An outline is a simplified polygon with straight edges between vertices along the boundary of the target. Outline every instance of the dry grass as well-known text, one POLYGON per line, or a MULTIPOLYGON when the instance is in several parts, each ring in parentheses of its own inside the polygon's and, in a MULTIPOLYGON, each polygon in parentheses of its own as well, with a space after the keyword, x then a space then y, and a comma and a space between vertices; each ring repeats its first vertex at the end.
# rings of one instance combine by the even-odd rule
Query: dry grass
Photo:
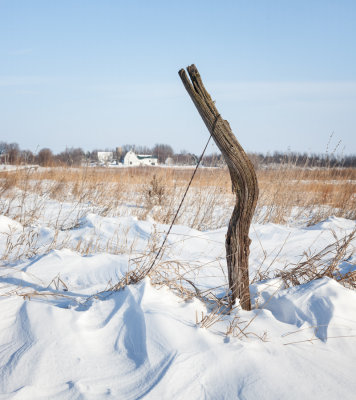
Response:
POLYGON ((311 225, 325 219, 331 215, 352 219, 356 219, 356 169, 327 168, 323 169, 297 168, 288 165, 274 169, 259 171, 258 175, 260 190, 260 197, 255 217, 257 221, 262 223, 273 222, 282 224, 294 219, 302 219, 304 223, 311 225))
MULTIPOLYGON (((4 215, 10 215, 24 224, 31 224, 41 212, 41 201, 33 205, 32 210, 24 209, 25 198, 31 193, 62 202, 72 202, 77 209, 84 203, 91 204, 93 210, 100 215, 118 216, 124 213, 136 216, 140 219, 145 219, 150 216, 159 223, 170 223, 186 185, 192 173, 192 168, 174 168, 140 167, 111 169, 99 168, 43 168, 0 173, 0 212, 4 215), (19 192, 16 188, 21 190, 22 208, 16 203, 17 209, 14 213, 15 197, 18 201, 19 192)), ((301 221, 305 224, 314 224, 332 215, 352 219, 356 219, 356 169, 325 168, 323 169, 299 168, 287 164, 276 168, 257 171, 260 190, 260 196, 253 221, 263 223, 272 222, 282 224, 301 221)), ((229 218, 234 202, 228 170, 219 168, 200 168, 197 173, 177 221, 196 229, 211 229, 225 226, 229 218)))
POLYGON ((356 289, 356 272, 353 267, 349 262, 356 250, 352 243, 356 236, 356 229, 349 234, 340 239, 334 234, 335 241, 320 251, 314 254, 305 253, 303 259, 295 265, 288 265, 283 269, 276 272, 274 277, 280 277, 284 283, 285 287, 295 286, 310 282, 310 281, 326 277, 334 279, 342 285, 351 289, 356 289), (348 272, 340 271, 339 266, 343 264, 347 265, 350 267, 348 272))
MULTIPOLYGON (((104 251, 116 254, 132 250, 134 245, 125 242, 125 235, 116 233, 104 243, 96 237, 80 240, 74 244, 66 241, 60 233, 80 226, 83 217, 91 212, 101 216, 113 216, 132 215, 140 219, 153 218, 156 222, 169 224, 172 220, 193 170, 189 168, 140 167, 108 169, 102 168, 37 168, 21 169, 8 172, 0 172, 0 214, 7 216, 21 223, 24 228, 23 232, 15 234, 11 231, 7 234, 6 245, 2 252, 2 259, 12 261, 66 246, 84 255, 104 251), (35 227, 42 224, 56 230, 53 241, 44 249, 38 242, 38 231, 35 227), (46 212, 50 201, 53 201, 55 210, 49 218, 46 212)), ((334 215, 351 219, 356 219, 356 169, 326 168, 322 169, 300 168, 287 164, 278 168, 258 170, 260 196, 254 218, 255 222, 295 223, 312 224, 334 215)), ((230 216, 235 200, 231 190, 228 170, 223 168, 200 168, 197 173, 176 222, 199 230, 212 229, 226 226, 230 216)))
MULTIPOLYGON (((153 269, 148 269, 158 249, 160 236, 156 233, 152 235, 145 251, 138 253, 123 231, 117 232, 104 242, 97 236, 72 242, 62 233, 80 226, 82 218, 89 212, 104 216, 132 215, 142 219, 152 217, 155 221, 166 224, 170 223, 192 173, 193 168, 175 168, 144 167, 108 169, 102 168, 52 168, 24 169, 8 172, 0 172, 0 213, 20 222, 24 228, 22 232, 6 232, 6 243, 1 255, 2 261, 11 262, 66 247, 85 255, 101 252, 131 255, 129 272, 117 283, 109 285, 105 292, 116 291, 140 281, 148 275, 154 285, 168 287, 185 300, 198 298, 207 305, 207 313, 195 316, 197 325, 203 328, 210 328, 223 321, 227 322, 226 334, 242 338, 255 334, 247 331, 252 321, 241 321, 239 314, 239 306, 229 310, 227 285, 225 289, 225 295, 217 297, 215 290, 205 291, 189 278, 189 272, 205 267, 200 265, 185 264, 167 257, 169 248, 165 249, 153 269), (38 220, 44 219, 48 201, 55 201, 57 214, 47 225, 56 230, 53 239, 44 246, 38 240, 38 220)), ((273 222, 283 224, 301 220, 305 224, 313 224, 333 215, 352 219, 356 219, 356 169, 327 168, 323 169, 297 168, 288 164, 274 169, 258 170, 260 196, 254 220, 261 223, 273 222)), ((200 168, 193 182, 190 191, 176 222, 201 230, 218 228, 226 225, 235 202, 227 169, 215 168, 200 168)), ((317 254, 306 254, 304 261, 286 268, 272 275, 266 270, 255 279, 259 280, 279 276, 286 286, 297 285, 326 276, 331 277, 347 287, 356 289, 356 272, 341 274, 337 267, 350 258, 350 245, 356 234, 355 232, 343 239, 338 240, 317 254)), ((21 291, 23 298, 38 295, 21 291)), ((59 276, 53 279, 53 286, 61 284, 59 276)), ((40 295, 56 295, 47 291, 40 295)), ((267 340, 263 334, 260 339, 267 340)))

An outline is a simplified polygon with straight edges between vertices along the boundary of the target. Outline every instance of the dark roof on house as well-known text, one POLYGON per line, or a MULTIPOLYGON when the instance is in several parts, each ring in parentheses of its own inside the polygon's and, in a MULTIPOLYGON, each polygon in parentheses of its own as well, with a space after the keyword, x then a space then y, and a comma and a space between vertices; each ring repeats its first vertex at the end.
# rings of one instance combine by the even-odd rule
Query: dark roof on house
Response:
POLYGON ((156 158, 150 155, 136 155, 138 159, 143 159, 156 158))

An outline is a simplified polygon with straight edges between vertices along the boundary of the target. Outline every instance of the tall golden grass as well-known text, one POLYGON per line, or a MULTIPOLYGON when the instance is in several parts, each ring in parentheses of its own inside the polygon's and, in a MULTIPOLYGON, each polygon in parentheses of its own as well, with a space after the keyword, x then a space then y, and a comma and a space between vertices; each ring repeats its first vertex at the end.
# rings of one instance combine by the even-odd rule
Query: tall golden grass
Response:
MULTIPOLYGON (((135 168, 43 168, 23 169, 0 173, 0 193, 2 201, 0 210, 3 214, 10 213, 9 203, 12 196, 20 196, 14 188, 20 189, 23 198, 32 193, 59 201, 82 203, 89 202, 98 207, 101 215, 120 215, 130 213, 143 220, 149 215, 158 222, 170 223, 182 194, 192 173, 192 168, 139 167, 135 168), (123 210, 120 206, 131 205, 123 210)), ((254 218, 255 222, 265 223, 272 222, 281 224, 292 223, 300 221, 305 224, 314 224, 332 215, 352 219, 356 219, 356 169, 348 168, 301 168, 286 164, 277 168, 261 169, 257 171, 260 195, 254 218)), ((184 223, 193 228, 202 229, 218 228, 226 224, 234 204, 234 196, 231 191, 231 184, 228 170, 224 168, 200 168, 192 184, 191 189, 176 223, 184 223)))

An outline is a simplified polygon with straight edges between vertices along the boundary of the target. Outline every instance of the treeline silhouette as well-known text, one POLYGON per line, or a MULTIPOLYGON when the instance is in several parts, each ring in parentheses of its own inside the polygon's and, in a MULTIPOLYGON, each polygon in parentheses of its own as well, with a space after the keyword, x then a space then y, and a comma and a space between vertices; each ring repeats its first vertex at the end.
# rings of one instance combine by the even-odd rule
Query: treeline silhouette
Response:
POLYGON ((356 167, 356 155, 336 155, 332 153, 323 153, 325 154, 288 152, 285 153, 276 151, 272 154, 252 153, 249 154, 251 160, 259 165, 286 164, 294 165, 298 167, 339 167, 350 168, 356 167))
MULTIPOLYGON (((58 154, 54 154, 50 148, 43 148, 35 153, 29 150, 21 150, 17 143, 8 143, 0 140, 0 163, 16 165, 25 164, 37 164, 43 166, 53 166, 57 165, 78 166, 90 163, 98 163, 98 151, 109 151, 113 153, 113 160, 118 163, 122 162, 127 152, 132 150, 139 154, 150 154, 157 158, 160 164, 173 165, 196 165, 199 159, 199 155, 183 150, 176 154, 171 146, 166 144, 157 144, 152 147, 128 144, 112 149, 108 148, 104 149, 97 149, 85 152, 82 148, 67 148, 58 154)), ((322 168, 327 167, 352 168, 356 168, 356 155, 336 155, 332 153, 319 154, 313 153, 281 152, 267 153, 268 154, 248 152, 248 156, 256 168, 262 168, 266 166, 281 165, 289 165, 299 167, 317 167, 322 168)), ((225 167, 225 162, 221 153, 214 153, 204 156, 200 164, 207 167, 225 167)))
MULTIPOLYGON (((325 153, 326 154, 287 152, 277 152, 277 151, 272 154, 268 153, 266 154, 249 152, 247 153, 255 168, 260 168, 264 166, 283 165, 287 165, 299 167, 316 167, 323 168, 327 167, 350 168, 356 168, 356 155, 345 155, 343 156, 325 153)), ((226 164, 221 154, 216 153, 204 157, 201 165, 218 167, 226 164)))

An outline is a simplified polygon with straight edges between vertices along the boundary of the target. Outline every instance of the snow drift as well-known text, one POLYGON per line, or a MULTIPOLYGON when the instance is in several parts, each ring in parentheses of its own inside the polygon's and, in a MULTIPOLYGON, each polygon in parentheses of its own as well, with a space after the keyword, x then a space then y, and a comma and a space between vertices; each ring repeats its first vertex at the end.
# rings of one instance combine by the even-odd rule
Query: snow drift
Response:
MULTIPOLYGON (((251 286, 254 309, 250 312, 238 311, 239 324, 246 328, 241 338, 226 335, 226 325, 234 316, 228 316, 208 329, 202 329, 196 324, 197 316, 209 314, 209 305, 197 299, 184 301, 165 286, 153 286, 149 278, 114 293, 105 290, 123 277, 128 269, 131 254, 126 251, 134 243, 135 252, 143 251, 153 233, 168 228, 149 221, 138 221, 134 218, 106 218, 91 214, 82 219, 80 226, 61 233, 71 247, 41 252, 29 258, 4 263, 1 268, 0 305, 0 399, 169 399, 320 399, 341 397, 352 400, 356 391, 354 372, 356 357, 356 293, 327 277, 298 286, 286 288, 280 278, 257 281, 251 286), (94 237, 105 244, 114 236, 124 245, 115 255, 104 251, 86 255, 73 250, 78 241, 94 237)), ((335 235, 341 237, 355 229, 355 222, 338 218, 332 218, 311 228, 293 228, 271 224, 252 226, 251 279, 260 270, 275 271, 289 263, 296 263, 305 250, 317 251, 325 247, 335 235)), ((224 289, 213 289, 226 283, 224 257, 224 229, 202 232, 182 226, 175 226, 169 238, 168 259, 205 265, 205 267, 190 271, 189 277, 201 288, 214 290, 217 297, 224 289)), ((20 235, 27 229, 9 218, 0 217, 0 240, 4 246, 9 234, 20 235)), ((39 248, 44 250, 56 234, 52 228, 38 225, 39 248)), ((349 270, 354 264, 355 257, 347 260, 349 270)))

